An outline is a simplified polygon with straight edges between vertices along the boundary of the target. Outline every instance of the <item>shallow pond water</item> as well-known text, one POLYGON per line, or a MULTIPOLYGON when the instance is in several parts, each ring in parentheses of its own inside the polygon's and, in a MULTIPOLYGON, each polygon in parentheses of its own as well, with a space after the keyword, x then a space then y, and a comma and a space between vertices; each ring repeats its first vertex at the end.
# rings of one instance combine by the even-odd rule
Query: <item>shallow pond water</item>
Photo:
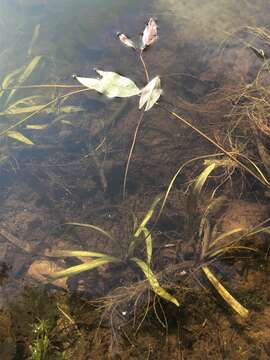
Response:
POLYGON ((266 359, 270 357, 268 280, 269 268, 267 239, 269 210, 268 201, 270 185, 265 177, 270 170, 267 148, 269 144, 267 115, 264 121, 264 132, 248 121, 263 109, 268 109, 268 63, 270 40, 268 29, 270 4, 264 0, 250 1, 146 1, 0 0, 0 204, 0 359, 197 359, 266 359), (144 69, 137 53, 121 44, 115 33, 123 31, 139 44, 145 24, 151 16, 157 17, 159 38, 143 55, 150 77, 160 76, 163 92, 159 103, 141 117, 137 97, 110 99, 93 91, 84 92, 72 74, 96 78, 95 68, 116 72, 133 80, 140 89, 146 84, 144 69), (112 256, 94 269, 50 282, 47 277, 58 271, 100 260, 100 255, 91 255, 95 260, 81 255, 62 257, 58 250, 94 251, 112 256), (248 312, 248 316, 241 317, 211 285, 202 269, 208 265, 215 275, 248 312), (155 295, 144 276, 151 261, 153 289, 157 280, 169 294, 165 300, 155 295), (174 182, 163 210, 157 217, 163 199, 152 207, 154 215, 149 210, 155 199, 165 193, 175 173, 184 164, 186 164, 174 182), (258 72, 262 73, 263 83, 254 81, 258 72), (209 172, 205 179, 199 176, 205 168, 209 172), (237 245, 243 246, 227 253, 228 247, 237 245), (264 101, 260 102, 259 91, 264 91, 264 101), (147 266, 144 270, 138 259, 147 266), (128 161, 133 142, 134 149, 128 161), (144 225, 138 228, 144 218, 144 225))

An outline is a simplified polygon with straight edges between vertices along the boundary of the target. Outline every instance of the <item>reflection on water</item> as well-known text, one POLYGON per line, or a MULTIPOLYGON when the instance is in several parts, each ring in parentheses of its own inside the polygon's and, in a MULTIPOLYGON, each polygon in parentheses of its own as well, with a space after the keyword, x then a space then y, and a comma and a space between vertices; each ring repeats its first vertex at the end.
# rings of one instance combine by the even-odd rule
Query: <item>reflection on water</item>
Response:
POLYGON ((264 137, 252 138, 252 126, 241 127, 248 110, 260 109, 252 103, 258 94, 252 88, 241 100, 236 89, 234 96, 220 88, 225 84, 227 91, 240 83, 243 87, 254 78, 263 63, 246 47, 250 43, 265 50, 270 44, 256 33, 234 32, 240 27, 268 24, 265 15, 270 6, 264 1, 162 1, 147 4, 143 1, 55 0, 0 0, 0 201, 0 317, 6 328, 0 327, 0 352, 13 360, 20 352, 27 356, 41 345, 48 358, 104 358, 104 347, 111 357, 124 353, 125 358, 155 358, 156 351, 174 358, 177 349, 177 358, 199 358, 209 346, 209 337, 215 346, 208 354, 208 359, 215 359, 222 354, 229 359, 243 358, 242 349, 251 356, 253 351, 246 339, 256 342, 255 327, 261 327, 260 351, 264 355, 270 351, 265 329, 270 325, 260 317, 268 315, 266 281, 268 268, 261 237, 256 244, 263 254, 259 259, 250 258, 248 264, 241 259, 222 261, 214 259, 213 270, 236 295, 243 305, 257 311, 253 327, 244 330, 244 337, 230 325, 221 306, 217 306, 198 286, 203 280, 199 265, 209 260, 206 246, 221 235, 220 245, 225 247, 232 238, 223 235, 239 228, 249 229, 268 218, 268 208, 263 191, 253 178, 240 178, 237 166, 230 161, 209 163, 217 150, 200 136, 173 119, 161 108, 155 107, 145 114, 138 133, 127 176, 127 195, 123 199, 123 184, 128 155, 140 116, 137 98, 123 99, 110 99, 93 92, 74 93, 83 89, 68 86, 78 85, 71 75, 96 76, 93 67, 116 72, 131 78, 140 88, 145 85, 144 71, 136 53, 120 44, 115 34, 121 30, 137 42, 149 16, 157 15, 159 27, 159 41, 143 54, 150 77, 160 75, 163 89, 161 104, 180 113, 233 154, 242 151, 261 167, 268 162, 255 147, 268 144, 264 137), (63 250, 85 250, 105 253, 121 259, 121 263, 104 265, 76 276, 49 284, 47 276, 56 271, 81 264, 90 260, 81 256, 64 258, 54 257, 54 251, 63 250), (135 256, 150 264, 162 284, 184 303, 179 312, 167 302, 153 301, 142 273, 147 274, 129 255, 132 242, 136 238, 135 256), (165 209, 150 235, 148 231, 154 223, 150 207, 157 195, 164 192, 177 169, 187 161, 205 155, 210 159, 189 163, 177 178, 165 209), (194 179, 212 166, 209 177, 197 185, 196 203, 186 207, 194 179), (133 232, 145 216, 149 218, 139 232, 150 238, 151 243, 133 232), (102 314, 88 301, 109 295, 98 303, 106 311, 102 314), (93 224, 90 229, 67 226, 67 222, 93 224), (51 87, 18 88, 37 84, 60 85, 51 87), (101 317, 106 325, 94 336, 101 317), (202 249, 194 241, 202 235, 202 249), (51 341, 44 350, 47 335, 51 341), (18 326, 20 313, 25 314, 18 326), (197 190, 207 184, 203 193, 197 190), (168 337, 168 324, 173 332, 168 337))

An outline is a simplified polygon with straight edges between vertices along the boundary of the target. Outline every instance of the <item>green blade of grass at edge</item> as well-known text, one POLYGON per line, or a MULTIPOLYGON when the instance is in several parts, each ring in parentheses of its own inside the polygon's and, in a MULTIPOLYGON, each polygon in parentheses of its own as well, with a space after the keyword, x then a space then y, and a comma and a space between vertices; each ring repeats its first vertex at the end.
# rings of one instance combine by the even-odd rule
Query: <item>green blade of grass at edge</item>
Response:
POLYGON ((109 263, 121 262, 121 260, 114 257, 107 256, 105 257, 96 259, 79 265, 73 266, 67 269, 56 272, 49 276, 49 280, 55 280, 60 278, 72 276, 98 267, 109 263))

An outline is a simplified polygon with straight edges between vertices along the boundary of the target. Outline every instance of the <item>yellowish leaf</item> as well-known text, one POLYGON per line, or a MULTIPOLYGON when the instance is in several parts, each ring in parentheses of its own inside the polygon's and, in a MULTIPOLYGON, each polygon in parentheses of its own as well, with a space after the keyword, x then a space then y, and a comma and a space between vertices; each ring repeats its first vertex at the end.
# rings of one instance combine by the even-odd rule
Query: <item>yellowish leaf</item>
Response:
POLYGON ((46 124, 30 124, 25 126, 27 127, 25 128, 32 130, 42 130, 47 128, 49 126, 46 124))
POLYGON ((249 315, 249 311, 236 300, 224 287, 220 282, 214 275, 207 266, 203 266, 202 269, 208 279, 222 297, 239 315, 245 318, 249 315))
POLYGON ((131 258, 130 260, 136 263, 141 270, 142 270, 154 292, 159 296, 170 302, 174 303, 175 305, 179 307, 180 305, 177 299, 170 294, 163 288, 160 286, 158 281, 148 265, 144 262, 141 260, 137 258, 131 258))
POLYGON ((11 130, 7 132, 6 135, 7 136, 18 141, 28 145, 34 145, 34 143, 28 138, 21 133, 17 131, 11 131, 11 130))

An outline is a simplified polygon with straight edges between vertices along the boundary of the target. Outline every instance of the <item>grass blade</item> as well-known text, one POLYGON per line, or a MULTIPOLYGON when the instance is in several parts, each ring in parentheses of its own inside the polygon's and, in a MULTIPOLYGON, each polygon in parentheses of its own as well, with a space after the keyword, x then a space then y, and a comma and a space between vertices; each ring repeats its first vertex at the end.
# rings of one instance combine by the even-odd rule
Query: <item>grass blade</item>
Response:
POLYGON ((7 88, 14 82, 17 75, 22 72, 23 68, 24 67, 22 67, 13 71, 7 75, 4 79, 2 83, 2 89, 4 90, 0 91, 0 98, 6 92, 4 91, 7 88))
POLYGON ((51 280, 55 280, 60 278, 72 276, 81 273, 101 266, 110 263, 116 262, 120 262, 120 260, 116 258, 107 256, 103 258, 99 258, 79 265, 73 266, 67 269, 56 272, 49 276, 50 281, 51 280))
POLYGON ((224 287, 214 275, 207 266, 203 266, 202 269, 208 279, 217 291, 228 304, 242 317, 246 318, 249 314, 249 311, 236 300, 224 287))
POLYGON ((212 165, 207 166, 197 178, 193 191, 195 196, 197 197, 199 196, 204 185, 207 179, 211 172, 215 169, 216 165, 215 163, 210 164, 212 165))
POLYGON ((211 248, 215 245, 222 240, 223 240, 228 237, 236 233, 240 232, 244 230, 243 228, 237 228, 235 229, 234 229, 230 231, 223 233, 210 243, 210 248, 211 248))
POLYGON ((142 221, 138 227, 134 234, 134 238, 131 242, 129 246, 128 252, 128 256, 131 257, 136 246, 139 241, 138 237, 146 226, 149 221, 151 218, 157 205, 161 199, 163 195, 158 195, 154 200, 150 208, 142 221))
POLYGON ((49 256, 52 257, 89 257, 104 258, 109 255, 107 255, 103 253, 94 252, 90 251, 64 250, 55 250, 57 251, 50 252, 49 256))
POLYGON ((91 224, 78 223, 74 222, 69 222, 65 224, 70 225, 82 227, 89 228, 97 231, 109 238, 109 239, 114 240, 112 236, 106 231, 99 227, 91 224))
POLYGON ((34 143, 28 138, 21 133, 17 131, 9 131, 6 133, 6 137, 7 136, 18 141, 28 145, 34 145, 34 143))
POLYGON ((162 298, 174 304, 179 307, 180 305, 177 299, 170 294, 163 288, 160 286, 158 281, 153 273, 147 264, 143 261, 137 258, 133 258, 129 260, 131 260, 137 264, 137 265, 142 271, 146 277, 149 282, 150 285, 155 293, 156 294, 162 298))
MULTIPOLYGON (((44 107, 44 105, 31 105, 33 106, 21 107, 10 107, 3 112, 0 113, 0 116, 14 115, 18 115, 32 113, 37 111, 40 112, 42 111, 44 107)), ((45 109, 43 110, 45 111, 47 110, 45 109)))
MULTIPOLYGON (((18 87, 21 83, 22 83, 26 81, 31 75, 36 68, 39 63, 41 59, 41 56, 35 56, 32 60, 26 67, 22 74, 20 76, 17 82, 18 87)), ((7 105, 16 92, 18 90, 16 89, 12 89, 5 103, 5 105, 7 105)))
POLYGON ((61 106, 60 108, 60 112, 63 113, 69 114, 71 113, 80 112, 84 111, 84 107, 83 109, 81 106, 61 106))
POLYGON ((147 255, 147 262, 148 266, 150 266, 152 257, 153 248, 152 237, 150 232, 145 226, 142 230, 144 234, 145 238, 146 249, 147 255))
POLYGON ((48 126, 48 124, 28 124, 30 125, 26 125, 25 128, 31 130, 43 130, 47 128, 48 126))
POLYGON ((150 208, 139 226, 134 235, 136 237, 138 237, 142 231, 143 228, 145 228, 147 224, 150 220, 153 215, 155 209, 157 205, 161 199, 163 195, 158 195, 154 200, 150 208))

